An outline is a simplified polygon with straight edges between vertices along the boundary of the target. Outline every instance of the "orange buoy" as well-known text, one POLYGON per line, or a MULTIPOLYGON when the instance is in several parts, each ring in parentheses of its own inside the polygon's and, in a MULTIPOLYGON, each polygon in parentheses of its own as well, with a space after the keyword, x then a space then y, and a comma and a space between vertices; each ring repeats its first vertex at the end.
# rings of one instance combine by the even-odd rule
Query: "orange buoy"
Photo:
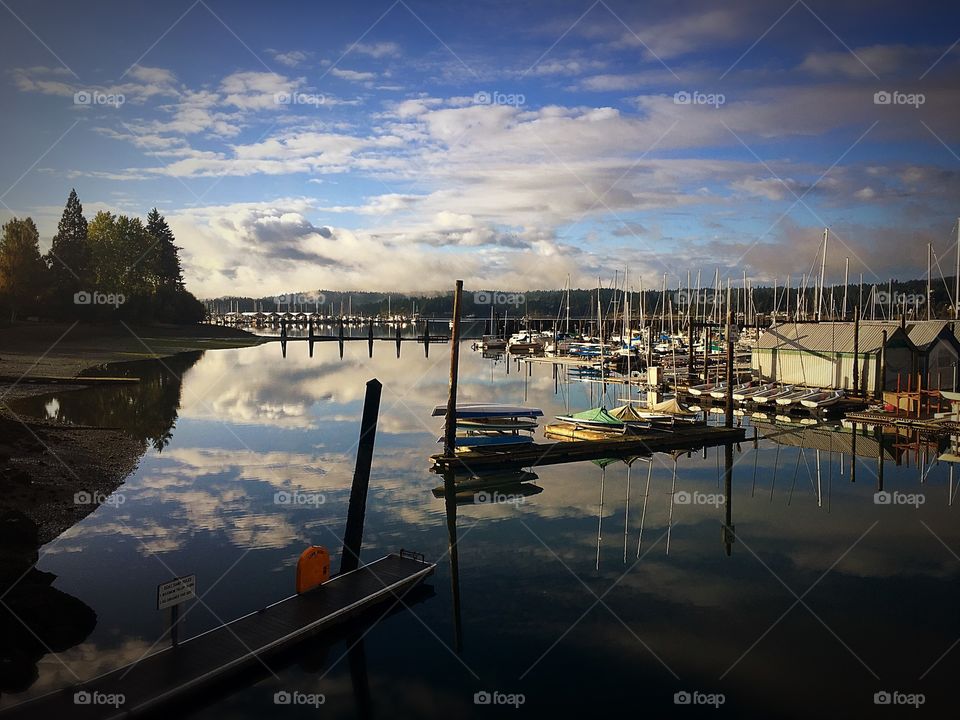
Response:
POLYGON ((296 574, 296 593, 303 593, 314 588, 328 580, 330 576, 330 556, 326 548, 322 546, 312 546, 303 551, 298 560, 296 574))

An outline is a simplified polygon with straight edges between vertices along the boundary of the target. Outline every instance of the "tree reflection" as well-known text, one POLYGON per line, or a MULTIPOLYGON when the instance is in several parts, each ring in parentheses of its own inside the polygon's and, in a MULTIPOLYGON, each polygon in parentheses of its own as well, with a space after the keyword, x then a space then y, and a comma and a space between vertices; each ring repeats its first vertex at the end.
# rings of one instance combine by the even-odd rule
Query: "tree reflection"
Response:
POLYGON ((174 355, 162 360, 145 360, 106 365, 86 373, 87 376, 139 378, 139 383, 99 385, 75 391, 24 399, 16 403, 16 412, 37 417, 46 417, 70 424, 120 429, 150 445, 155 450, 161 453, 171 440, 180 408, 183 376, 202 358, 203 350, 174 355))

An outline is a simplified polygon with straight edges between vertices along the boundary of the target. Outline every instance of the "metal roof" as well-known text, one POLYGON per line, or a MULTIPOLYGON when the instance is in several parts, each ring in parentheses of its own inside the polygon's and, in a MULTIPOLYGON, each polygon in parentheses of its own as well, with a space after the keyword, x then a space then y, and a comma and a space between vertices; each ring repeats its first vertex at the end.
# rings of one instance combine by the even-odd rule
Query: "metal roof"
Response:
MULTIPOLYGON (((850 322, 823 322, 819 323, 781 323, 770 328, 762 335, 757 344, 757 349, 767 349, 794 350, 816 352, 835 352, 852 353, 854 349, 854 324, 850 322)), ((858 352, 863 353, 877 352, 883 344, 883 331, 887 331, 887 345, 899 334, 902 339, 906 339, 906 335, 897 324, 869 323, 861 323, 858 341, 858 352)))

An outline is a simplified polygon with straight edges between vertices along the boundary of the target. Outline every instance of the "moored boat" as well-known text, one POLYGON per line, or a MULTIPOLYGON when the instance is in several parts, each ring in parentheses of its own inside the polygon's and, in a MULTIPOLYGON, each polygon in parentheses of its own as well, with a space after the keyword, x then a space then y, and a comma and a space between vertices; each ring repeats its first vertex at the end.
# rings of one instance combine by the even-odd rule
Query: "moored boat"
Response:
POLYGON ((814 395, 818 394, 818 391, 807 388, 801 388, 793 391, 782 396, 776 398, 776 404, 780 406, 788 406, 798 404, 804 399, 811 397, 814 395))
POLYGON ((802 398, 800 401, 801 405, 807 408, 814 409, 825 408, 834 405, 843 398, 843 393, 839 391, 824 391, 802 398))

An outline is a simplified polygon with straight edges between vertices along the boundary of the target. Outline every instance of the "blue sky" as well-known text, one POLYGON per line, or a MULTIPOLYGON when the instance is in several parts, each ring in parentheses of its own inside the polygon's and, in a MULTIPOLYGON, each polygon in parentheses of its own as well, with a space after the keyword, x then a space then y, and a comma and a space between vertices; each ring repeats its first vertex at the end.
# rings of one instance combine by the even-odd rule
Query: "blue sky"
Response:
POLYGON ((811 271, 825 225, 832 229, 828 271, 838 280, 845 260, 869 282, 923 276, 930 241, 946 274, 953 273, 959 189, 960 10, 938 3, 840 2, 485 2, 265 3, 216 1, 67 3, 2 0, 1 15, 0 218, 31 214, 48 245, 68 191, 76 186, 88 216, 101 209, 143 216, 154 205, 167 215, 182 247, 188 287, 203 298, 233 293, 263 295, 293 289, 439 290, 461 276, 469 287, 526 289, 564 286, 568 272, 581 287, 628 267, 633 284, 659 285, 665 272, 672 287, 690 271, 770 281, 811 271))

